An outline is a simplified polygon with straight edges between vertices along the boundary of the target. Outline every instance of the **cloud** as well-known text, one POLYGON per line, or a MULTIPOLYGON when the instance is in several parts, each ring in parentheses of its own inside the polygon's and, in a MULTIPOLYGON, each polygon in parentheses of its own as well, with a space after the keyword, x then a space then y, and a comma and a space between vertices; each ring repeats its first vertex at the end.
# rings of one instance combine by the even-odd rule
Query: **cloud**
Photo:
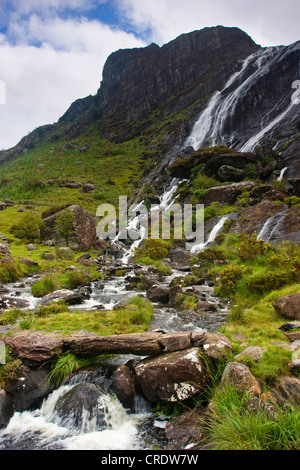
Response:
POLYGON ((89 21, 85 19, 70 19, 64 20, 55 16, 48 19, 42 19, 34 14, 25 22, 14 22, 10 24, 9 34, 14 36, 16 40, 13 45, 8 40, 8 36, 0 35, 0 60, 1 66, 0 79, 6 84, 6 105, 0 105, 0 148, 9 148, 13 146, 26 134, 41 125, 56 122, 74 100, 96 93, 99 87, 104 63, 110 53, 121 48, 141 47, 145 45, 144 41, 138 39, 133 35, 116 29, 112 29, 99 21, 89 21))
POLYGON ((291 44, 299 39, 300 0, 228 0, 224 3, 224 0, 142 0, 116 0, 123 14, 139 32, 148 38, 150 37, 160 45, 173 39, 182 33, 191 31, 205 27, 218 25, 239 27, 249 34, 255 42, 264 46, 284 44, 291 44))

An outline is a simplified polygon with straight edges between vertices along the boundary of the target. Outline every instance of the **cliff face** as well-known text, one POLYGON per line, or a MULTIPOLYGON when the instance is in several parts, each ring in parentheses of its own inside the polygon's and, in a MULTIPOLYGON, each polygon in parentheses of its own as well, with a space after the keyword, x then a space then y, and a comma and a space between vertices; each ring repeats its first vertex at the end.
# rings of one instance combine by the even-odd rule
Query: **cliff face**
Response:
POLYGON ((122 124, 126 127, 131 123, 145 119, 152 112, 158 109, 165 115, 182 111, 189 107, 194 105, 194 112, 198 113, 205 101, 216 89, 221 88, 232 73, 239 68, 241 60, 259 49, 250 37, 237 28, 216 27, 185 34, 160 48, 155 43, 143 49, 121 50, 112 54, 107 60, 103 70, 103 79, 97 95, 97 105, 102 109, 102 117, 101 128, 104 134, 115 139, 127 137, 123 135, 122 124))

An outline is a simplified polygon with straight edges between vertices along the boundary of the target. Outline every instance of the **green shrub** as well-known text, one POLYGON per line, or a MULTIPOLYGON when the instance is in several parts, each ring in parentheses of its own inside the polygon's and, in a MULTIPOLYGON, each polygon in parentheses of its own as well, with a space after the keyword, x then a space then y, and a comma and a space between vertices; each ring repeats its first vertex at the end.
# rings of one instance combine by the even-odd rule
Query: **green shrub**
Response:
POLYGON ((68 247, 69 240, 70 238, 74 233, 74 221, 75 217, 73 213, 68 210, 63 210, 56 218, 55 225, 58 232, 65 240, 68 247))
POLYGON ((68 282, 67 280, 68 286, 71 290, 78 288, 76 287, 79 287, 88 284, 90 280, 88 276, 83 272, 79 272, 75 271, 68 276, 68 282))
POLYGON ((21 272, 14 263, 11 259, 5 259, 7 258, 0 260, 0 282, 3 283, 8 283, 13 282, 17 280, 21 277, 22 273, 21 272))
POLYGON ((237 286, 238 281, 242 279, 243 276, 253 272, 253 268, 243 265, 233 266, 235 265, 228 265, 225 269, 220 272, 220 282, 219 286, 215 290, 219 295, 228 296, 232 296, 236 292, 237 286))
POLYGON ((239 257, 242 261, 246 261, 253 260, 259 256, 275 251, 274 247, 270 243, 265 243, 263 239, 257 240, 256 234, 254 234, 250 237, 246 235, 241 235, 241 242, 238 248, 238 253, 239 257))
POLYGON ((300 197, 294 196, 289 197, 285 198, 283 202, 290 207, 297 205, 300 205, 300 197))
POLYGON ((17 238, 24 239, 31 241, 37 238, 40 238, 44 227, 44 224, 40 215, 36 214, 33 212, 28 212, 21 218, 18 224, 12 227, 12 231, 17 238))
POLYGON ((53 276, 47 275, 44 278, 38 281, 32 285, 31 290, 33 296, 39 298, 40 298, 53 292, 59 288, 59 285, 57 281, 53 276))

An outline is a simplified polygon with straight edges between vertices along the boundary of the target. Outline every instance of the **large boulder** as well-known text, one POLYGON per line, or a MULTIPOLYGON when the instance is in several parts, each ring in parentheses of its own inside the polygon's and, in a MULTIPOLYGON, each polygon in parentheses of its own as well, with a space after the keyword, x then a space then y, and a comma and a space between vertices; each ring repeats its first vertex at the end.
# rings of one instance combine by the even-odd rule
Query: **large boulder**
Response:
POLYGON ((14 409, 13 404, 10 398, 7 393, 3 390, 0 390, 0 429, 6 427, 14 413, 14 409))
POLYGON ((186 449, 188 445, 189 448, 196 449, 201 448, 201 443, 207 436, 208 432, 206 424, 207 417, 201 409, 196 408, 192 410, 185 412, 169 421, 166 426, 166 438, 170 447, 175 450, 186 449))
POLYGON ((99 402, 99 399, 103 393, 96 385, 88 383, 81 383, 76 385, 72 388, 64 395, 58 401, 55 407, 55 420, 61 425, 67 428, 71 426, 72 431, 75 428, 80 431, 85 432, 89 430, 90 422, 95 420, 98 429, 104 428, 105 424, 105 402, 102 407, 99 402))
POLYGON ((147 290, 146 295, 149 300, 156 303, 168 303, 169 301, 169 289, 162 286, 156 285, 154 285, 147 290))
POLYGON ((33 369, 25 365, 23 365, 19 373, 17 380, 11 381, 6 388, 6 391, 11 398, 16 412, 22 412, 26 410, 35 409, 39 407, 44 399, 53 391, 55 387, 53 382, 48 377, 51 368, 40 368, 40 367, 33 369))
POLYGON ((56 229, 56 221, 59 214, 68 211, 73 215, 73 233, 70 238, 69 245, 72 249, 83 251, 90 249, 96 238, 96 224, 91 214, 87 211, 78 205, 72 205, 62 210, 43 219, 45 226, 43 233, 43 240, 53 240, 55 244, 65 244, 65 241, 56 229))
POLYGON ((112 385, 113 389, 121 403, 123 404, 125 408, 133 409, 137 395, 136 383, 134 374, 132 372, 131 368, 126 364, 121 364, 114 373, 112 381, 112 385))
POLYGON ((299 293, 292 295, 284 296, 276 299, 272 304, 275 309, 277 313, 285 318, 297 320, 300 320, 300 291, 299 293))
POLYGON ((77 305, 81 304, 84 300, 84 297, 80 291, 74 291, 67 289, 60 289, 62 290, 55 291, 49 294, 48 294, 40 299, 39 304, 43 306, 48 305, 53 302, 63 301, 68 305, 77 305))
POLYGON ((63 351, 63 338, 60 334, 50 333, 46 334, 31 330, 23 331, 23 332, 4 337, 3 340, 9 348, 12 355, 21 359, 25 364, 32 365, 37 365, 43 362, 54 361, 63 351))
POLYGON ((206 371, 203 362, 199 356, 200 348, 190 348, 190 349, 182 351, 163 354, 153 358, 147 358, 143 360, 136 366, 135 371, 142 390, 146 398, 153 403, 161 401, 165 403, 182 401, 191 397, 200 392, 206 384, 206 371))

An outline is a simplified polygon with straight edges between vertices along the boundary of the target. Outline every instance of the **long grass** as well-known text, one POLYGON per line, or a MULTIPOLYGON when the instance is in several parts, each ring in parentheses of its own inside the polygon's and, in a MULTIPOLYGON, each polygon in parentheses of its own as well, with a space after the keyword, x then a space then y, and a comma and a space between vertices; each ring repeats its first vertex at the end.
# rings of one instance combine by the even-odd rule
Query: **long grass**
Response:
POLYGON ((209 438, 215 450, 300 450, 300 409, 291 406, 285 409, 278 409, 276 416, 272 416, 261 409, 254 412, 247 411, 244 407, 246 396, 239 397, 237 391, 232 387, 228 387, 219 391, 214 397, 213 410, 209 426, 209 438))

